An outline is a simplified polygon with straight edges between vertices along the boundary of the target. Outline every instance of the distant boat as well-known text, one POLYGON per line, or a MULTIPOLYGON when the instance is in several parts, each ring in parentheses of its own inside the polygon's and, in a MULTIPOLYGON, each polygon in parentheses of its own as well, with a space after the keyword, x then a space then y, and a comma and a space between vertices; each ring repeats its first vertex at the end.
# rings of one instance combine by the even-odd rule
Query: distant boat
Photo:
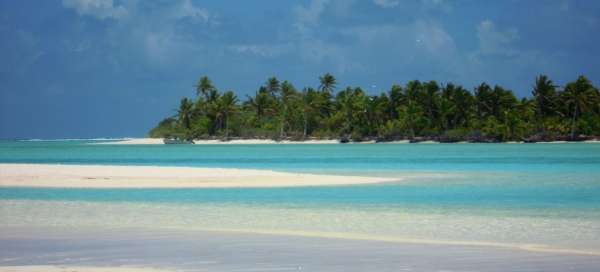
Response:
POLYGON ((163 140, 164 144, 193 144, 195 143, 191 140, 187 140, 171 138, 166 138, 163 140))

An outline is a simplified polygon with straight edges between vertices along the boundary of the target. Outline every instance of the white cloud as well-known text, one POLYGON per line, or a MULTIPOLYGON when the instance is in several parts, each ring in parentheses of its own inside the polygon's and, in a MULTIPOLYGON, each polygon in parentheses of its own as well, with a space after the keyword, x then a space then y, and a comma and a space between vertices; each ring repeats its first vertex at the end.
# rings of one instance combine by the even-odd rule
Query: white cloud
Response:
MULTIPOLYGON (((432 9, 441 10, 445 12, 449 12, 453 9, 448 1, 440 0, 421 0, 417 3, 421 9, 432 9)), ((399 0, 373 0, 374 4, 382 8, 393 8, 398 7, 401 3, 406 4, 406 2, 402 2, 399 0)))
MULTIPOLYGON (((119 2, 127 12, 127 17, 118 24, 105 28, 106 36, 102 40, 106 45, 112 48, 113 56, 110 60, 113 66, 118 67, 122 64, 133 63, 132 59, 139 58, 138 62, 144 62, 153 67, 165 67, 176 63, 189 62, 193 67, 205 62, 226 49, 222 47, 215 47, 211 34, 219 32, 213 31, 213 27, 218 28, 217 17, 209 10, 189 0, 149 1, 132 0, 119 2)), ((70 46, 70 50, 77 50, 78 46, 70 46)))
POLYGON ((308 7, 298 6, 295 8, 296 22, 294 25, 300 32, 305 32, 309 27, 317 25, 320 17, 329 1, 330 0, 313 0, 308 7))
POLYGON ((205 23, 212 19, 211 15, 207 9, 201 8, 194 6, 191 0, 184 0, 174 7, 173 14, 174 18, 181 19, 188 18, 195 22, 200 22, 205 23))
POLYGON ((457 49, 454 41, 452 37, 439 25, 432 22, 424 21, 417 21, 415 24, 416 42, 421 46, 427 50, 430 54, 437 55, 445 55, 449 52, 453 52, 457 49))
POLYGON ((239 54, 246 54, 259 56, 264 57, 276 57, 291 51, 293 50, 293 46, 289 44, 275 44, 271 45, 251 44, 242 44, 238 45, 233 45, 228 47, 228 49, 239 54))
POLYGON ((375 46, 394 48, 406 52, 414 52, 415 49, 420 50, 428 55, 445 55, 456 50, 456 46, 454 40, 448 32, 439 24, 431 21, 418 20, 413 23, 404 25, 398 25, 392 24, 372 26, 363 26, 348 28, 342 31, 343 34, 349 35, 354 37, 366 47, 375 46))
POLYGON ((441 5, 445 4, 445 1, 443 0, 422 0, 421 2, 428 5, 441 5))
POLYGON ((399 5, 399 1, 397 0, 373 0, 373 1, 376 5, 381 7, 384 8, 391 8, 395 7, 399 5))
POLYGON ((513 46, 513 44, 519 37, 517 29, 499 30, 493 22, 489 20, 484 20, 477 26, 477 33, 479 41, 479 50, 481 54, 490 55, 498 55, 513 56, 518 52, 513 46))
POLYGON ((126 9, 122 6, 114 6, 113 1, 111 0, 63 0, 63 6, 67 8, 75 9, 77 13, 81 16, 87 15, 95 17, 99 19, 104 19, 109 18, 120 19, 125 17, 128 13, 126 9))

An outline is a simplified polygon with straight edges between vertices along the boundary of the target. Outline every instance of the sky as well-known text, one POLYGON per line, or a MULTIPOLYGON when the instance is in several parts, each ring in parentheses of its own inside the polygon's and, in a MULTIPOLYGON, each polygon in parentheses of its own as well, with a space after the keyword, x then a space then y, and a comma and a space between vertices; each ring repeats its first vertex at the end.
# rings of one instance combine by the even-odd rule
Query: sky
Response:
POLYGON ((488 0, 313 0, 303 1, 281 0, 241 1, 147 0, 0 0, 0 139, 43 138, 142 137, 160 120, 174 114, 181 97, 195 97, 194 85, 200 76, 207 75, 220 90, 234 90, 242 100, 272 76, 291 81, 297 87, 318 86, 318 76, 330 72, 338 79, 338 88, 360 86, 372 95, 389 89, 392 84, 404 84, 410 80, 435 80, 441 83, 453 82, 471 90, 479 83, 499 84, 521 97, 529 96, 536 75, 545 74, 560 86, 585 74, 597 87, 600 82, 600 1, 586 0, 488 0))

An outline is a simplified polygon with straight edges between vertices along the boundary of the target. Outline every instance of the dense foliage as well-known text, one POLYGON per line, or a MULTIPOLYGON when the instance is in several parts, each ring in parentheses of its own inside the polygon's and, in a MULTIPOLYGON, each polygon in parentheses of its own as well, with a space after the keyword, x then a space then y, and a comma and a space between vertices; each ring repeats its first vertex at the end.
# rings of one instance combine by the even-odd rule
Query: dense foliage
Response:
POLYGON ((585 139, 591 135, 600 135, 600 93, 586 77, 582 76, 562 87, 558 87, 544 75, 537 77, 533 85, 531 98, 517 99, 511 90, 482 83, 471 92, 461 86, 450 83, 441 85, 434 81, 425 82, 411 81, 404 86, 394 85, 386 92, 376 95, 370 95, 360 88, 347 87, 336 92, 338 82, 330 73, 319 77, 320 83, 317 89, 308 86, 299 91, 288 81, 281 81, 274 77, 270 78, 251 96, 241 102, 232 91, 219 92, 207 76, 201 77, 196 86, 197 99, 182 98, 176 115, 163 120, 150 133, 150 137, 160 137, 185 139, 218 138, 227 139, 231 137, 286 139, 298 140, 310 138, 336 138, 355 141, 374 139, 382 141, 403 139, 420 140, 495 142, 500 141, 537 141, 585 139))

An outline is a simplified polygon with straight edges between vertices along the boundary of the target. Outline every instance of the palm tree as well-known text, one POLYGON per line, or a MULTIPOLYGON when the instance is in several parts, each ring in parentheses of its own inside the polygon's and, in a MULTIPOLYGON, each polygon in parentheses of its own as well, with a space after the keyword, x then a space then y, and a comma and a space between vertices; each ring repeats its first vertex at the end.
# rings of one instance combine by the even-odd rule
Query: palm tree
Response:
POLYGON ((209 124, 208 135, 214 135, 218 129, 222 128, 222 119, 220 115, 220 108, 219 101, 221 95, 215 88, 208 93, 208 101, 204 103, 205 107, 205 112, 206 116, 209 120, 209 124))
POLYGON ((476 87, 474 93, 454 84, 439 85, 434 81, 410 81, 404 86, 394 85, 384 94, 369 96, 359 88, 349 87, 339 92, 333 97, 337 82, 331 74, 327 73, 319 77, 320 83, 319 88, 305 88, 299 93, 289 81, 280 82, 276 77, 269 78, 253 96, 249 96, 243 104, 243 114, 233 115, 239 110, 237 97, 230 91, 222 95, 206 76, 202 76, 196 85, 197 99, 182 98, 177 113, 170 122, 162 122, 152 131, 153 135, 170 135, 188 139, 204 135, 214 136, 218 132, 226 138, 238 132, 244 135, 283 137, 294 132, 305 138, 321 133, 334 133, 357 140, 365 136, 379 136, 390 139, 400 136, 416 137, 436 133, 482 140, 506 140, 528 138, 538 133, 547 131, 576 139, 578 134, 600 135, 600 94, 588 79, 582 76, 559 90, 546 75, 538 75, 531 91, 532 97, 518 100, 512 91, 497 85, 492 87, 484 83, 476 87))
POLYGON ((281 86, 279 81, 276 77, 272 77, 268 79, 266 83, 266 89, 272 96, 276 96, 277 93, 281 90, 281 86))
POLYGON ((412 80, 414 81, 410 81, 406 84, 405 91, 405 104, 412 101, 413 102, 417 102, 419 97, 419 93, 420 93, 423 86, 422 86, 421 82, 417 80, 412 80))
POLYGON ((549 80, 547 76, 543 75, 539 75, 536 79, 532 94, 535 101, 536 111, 536 120, 538 125, 538 129, 545 132, 545 128, 543 124, 544 119, 553 112, 554 108, 554 101, 556 97, 556 87, 551 80, 549 80))
POLYGON ((508 109, 503 112, 504 117, 503 118, 503 124, 499 127, 501 128, 500 135, 503 141, 514 140, 519 140, 521 137, 521 132, 523 129, 523 121, 520 117, 516 109, 508 109))
POLYGON ((334 92, 337 83, 335 77, 329 73, 327 73, 322 76, 319 77, 320 84, 319 89, 320 91, 329 93, 330 94, 334 92))
POLYGON ((372 96, 368 97, 367 101, 366 110, 367 108, 366 116, 367 114, 368 131, 370 136, 374 136, 377 134, 377 130, 383 125, 390 119, 389 113, 390 103, 389 99, 385 93, 383 93, 379 96, 372 96))
POLYGON ((257 92, 256 92, 254 97, 252 97, 248 96, 247 101, 246 103, 254 110, 257 118, 260 121, 264 116, 267 112, 269 107, 269 99, 270 97, 266 88, 267 87, 261 86, 257 92))
POLYGON ((309 124, 309 120, 311 116, 319 107, 319 101, 317 92, 313 89, 309 87, 310 88, 304 88, 302 92, 302 102, 303 124, 303 138, 306 139, 308 132, 309 124))
POLYGON ((442 130, 446 130, 453 129, 455 125, 453 121, 454 121, 454 116, 456 111, 456 107, 452 100, 445 98, 441 98, 439 104, 439 111, 440 125, 442 130))
POLYGON ((566 85, 564 90, 561 95, 564 102, 570 112, 571 118, 571 129, 570 135, 571 139, 575 139, 576 127, 577 120, 584 112, 586 110, 593 105, 596 99, 598 92, 587 78, 581 75, 575 82, 571 82, 566 85))
POLYGON ((397 112, 398 107, 402 104, 405 99, 405 95, 404 94, 401 86, 400 85, 394 84, 391 88, 389 92, 389 105, 390 115, 391 119, 395 119, 394 120, 398 118, 398 110, 397 112))
POLYGON ((497 119, 501 120, 504 116, 502 113, 507 110, 512 109, 516 106, 518 101, 514 95, 512 91, 504 89, 502 86, 496 85, 493 90, 492 95, 492 107, 493 111, 492 112, 497 119))
POLYGON ((345 138, 352 132, 353 128, 353 104, 352 93, 353 91, 351 87, 347 87, 347 88, 337 94, 335 101, 338 103, 338 107, 345 117, 344 122, 345 120, 342 130, 346 135, 345 138))
POLYGON ((193 110, 193 103, 190 99, 186 98, 182 98, 184 99, 181 99, 180 104, 178 111, 178 121, 179 123, 182 127, 186 136, 187 139, 187 135, 191 127, 191 118, 193 110))
POLYGON ((491 87, 484 82, 479 85, 475 90, 475 98, 477 114, 480 123, 482 123, 485 118, 493 114, 493 96, 491 87))
POLYGON ((207 102, 209 101, 209 96, 210 92, 216 89, 213 85, 210 79, 206 76, 202 76, 199 80, 197 84, 196 86, 195 84, 197 95, 204 95, 207 102))
POLYGON ((417 126, 423 121, 423 112, 421 108, 416 101, 409 101, 406 105, 400 106, 398 110, 401 120, 404 125, 404 127, 408 129, 409 133, 410 139, 413 139, 416 135, 417 126))
POLYGON ((474 98, 472 94, 461 86, 454 87, 454 85, 451 85, 454 89, 452 93, 451 99, 454 106, 454 116, 453 123, 455 127, 465 127, 465 128, 469 126, 469 121, 473 113, 474 98))
POLYGON ((296 95, 296 91, 293 85, 289 81, 285 81, 281 84, 280 93, 281 97, 280 128, 280 139, 285 135, 285 127, 288 122, 290 105, 292 101, 296 95))
POLYGON ((438 123, 437 117, 439 109, 438 110, 439 96, 439 92, 440 88, 436 81, 430 81, 424 84, 421 102, 423 108, 425 109, 429 123, 430 128, 435 128, 438 123))
POLYGON ((225 128, 225 139, 229 139, 229 119, 231 115, 235 113, 236 109, 237 97, 232 91, 227 91, 220 97, 219 102, 219 111, 220 115, 224 118, 225 128))

